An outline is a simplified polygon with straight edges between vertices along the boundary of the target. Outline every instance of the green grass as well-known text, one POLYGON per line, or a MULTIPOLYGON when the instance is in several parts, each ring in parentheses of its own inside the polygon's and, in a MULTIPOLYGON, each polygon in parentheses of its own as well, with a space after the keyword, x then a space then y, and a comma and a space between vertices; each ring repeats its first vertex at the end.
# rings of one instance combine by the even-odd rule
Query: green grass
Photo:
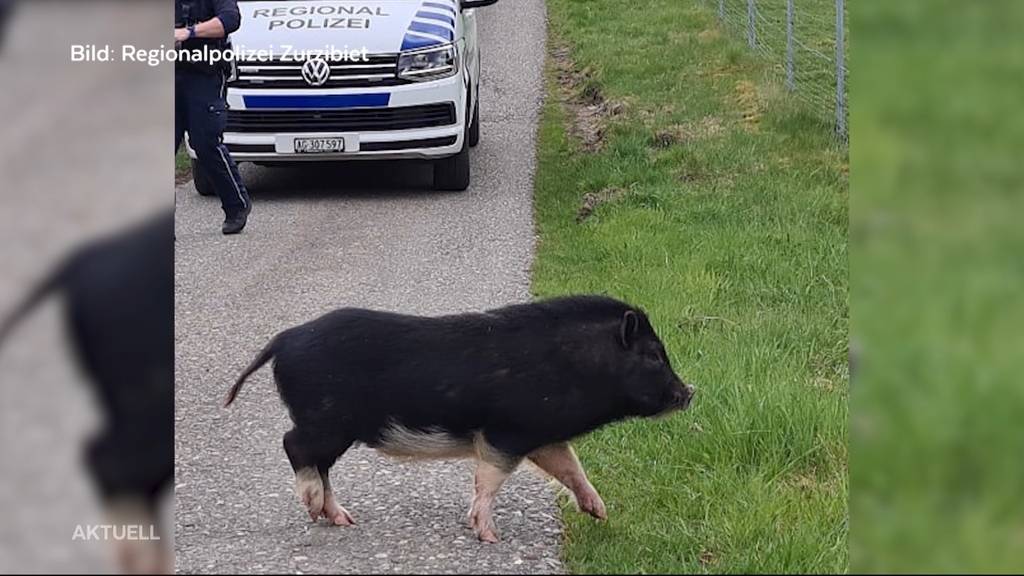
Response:
POLYGON ((183 147, 176 155, 175 160, 175 179, 176 183, 187 181, 191 179, 191 166, 190 159, 183 147))
POLYGON ((694 1, 653 0, 625 15, 618 0, 548 0, 554 42, 569 44, 577 68, 589 71, 582 88, 625 106, 609 123, 602 150, 586 153, 572 135, 573 109, 562 104, 565 89, 549 69, 549 97, 541 123, 535 206, 539 237, 533 287, 539 298, 569 293, 605 293, 642 306, 651 316, 679 373, 700 388, 692 410, 662 420, 637 421, 606 428, 577 443, 581 460, 609 508, 609 522, 600 524, 566 508, 566 562, 573 572, 838 572, 847 568, 847 195, 844 152, 832 143, 830 125, 778 98, 766 66, 718 28, 713 14, 694 1), (624 190, 577 223, 583 195, 615 188, 624 190), (683 135, 668 141, 655 137, 663 132, 683 135))
POLYGON ((1024 38, 1017 29, 1024 18, 1024 3, 1011 1, 967 2, 907 0, 899 2, 858 3, 851 16, 857 37, 852 54, 859 71, 851 117, 851 156, 853 160, 853 335, 863 344, 863 368, 854 385, 851 456, 851 563, 859 572, 1019 573, 1024 567, 1024 436, 1021 432, 1024 392, 1021 383, 1024 311, 1019 293, 1024 280, 1021 256, 1024 251, 1024 165, 1021 161, 1024 117, 1018 110, 1024 90, 1024 38))

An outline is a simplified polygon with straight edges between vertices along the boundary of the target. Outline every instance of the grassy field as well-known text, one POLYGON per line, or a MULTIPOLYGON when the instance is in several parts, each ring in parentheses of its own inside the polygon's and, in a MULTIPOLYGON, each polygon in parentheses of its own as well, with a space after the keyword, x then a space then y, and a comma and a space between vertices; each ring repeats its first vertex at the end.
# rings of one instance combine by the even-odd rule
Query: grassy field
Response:
POLYGON ((533 289, 538 297, 585 292, 610 294, 646 308, 661 335, 678 372, 700 389, 693 409, 668 419, 627 423, 600 431, 576 444, 581 460, 609 508, 610 521, 599 524, 567 508, 566 562, 574 572, 817 572, 847 569, 847 343, 848 313, 846 156, 816 115, 780 98, 765 65, 717 26, 714 15, 694 0, 650 0, 643 9, 624 9, 620 0, 548 0, 552 38, 548 99, 541 125, 535 204, 539 238, 533 289))
POLYGON ((851 117, 851 155, 854 165, 852 214, 853 334, 862 344, 864 369, 857 374, 852 399, 850 566, 858 572, 1020 573, 1024 567, 1024 439, 1021 429, 1024 399, 1020 373, 1024 357, 1024 304, 1019 296, 1024 280, 1024 229, 1019 221, 1024 211, 1024 166, 1021 162, 1024 116, 1018 112, 1024 88, 1024 39, 1018 29, 1024 18, 1024 3, 1006 0, 972 3, 925 0, 858 3, 850 15, 857 37, 852 54, 859 68, 851 117))
MULTIPOLYGON (((836 0, 794 0, 793 45, 795 96, 806 101, 808 111, 825 121, 833 121, 835 114, 836 67, 833 61, 836 49, 835 18, 836 0)), ((787 0, 755 0, 755 23, 756 49, 761 53, 762 61, 774 75, 773 81, 784 82, 786 74, 787 34, 787 0)), ((742 42, 746 40, 749 27, 748 0, 722 0, 721 7, 725 22, 723 29, 742 42)), ((719 0, 696 0, 718 13, 719 0)), ((848 57, 849 41, 844 46, 848 57)))

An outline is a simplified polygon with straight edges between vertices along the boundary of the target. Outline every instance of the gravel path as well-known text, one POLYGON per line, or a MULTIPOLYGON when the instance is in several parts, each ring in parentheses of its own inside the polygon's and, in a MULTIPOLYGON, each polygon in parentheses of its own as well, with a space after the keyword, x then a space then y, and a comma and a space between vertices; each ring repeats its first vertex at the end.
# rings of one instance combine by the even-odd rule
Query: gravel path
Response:
POLYGON ((178 572, 531 573, 559 571, 560 525, 550 486, 524 468, 506 484, 495 510, 503 542, 496 545, 479 544, 464 523, 471 493, 471 465, 465 462, 399 463, 362 448, 348 452, 333 469, 332 481, 341 501, 360 523, 352 529, 310 524, 295 496, 293 476, 280 442, 291 424, 274 391, 269 369, 256 373, 231 411, 218 406, 230 383, 268 339, 278 331, 342 305, 365 306, 412 313, 435 314, 484 309, 529 298, 529 271, 533 246, 532 197, 536 124, 543 93, 545 10, 542 0, 507 0, 480 12, 484 68, 482 83, 483 142, 473 153, 473 188, 462 194, 429 191, 430 170, 421 165, 368 164, 269 170, 246 166, 244 172, 257 202, 250 226, 241 237, 226 239, 219 234, 220 213, 217 201, 198 197, 188 184, 177 189, 176 315, 176 530, 178 572))

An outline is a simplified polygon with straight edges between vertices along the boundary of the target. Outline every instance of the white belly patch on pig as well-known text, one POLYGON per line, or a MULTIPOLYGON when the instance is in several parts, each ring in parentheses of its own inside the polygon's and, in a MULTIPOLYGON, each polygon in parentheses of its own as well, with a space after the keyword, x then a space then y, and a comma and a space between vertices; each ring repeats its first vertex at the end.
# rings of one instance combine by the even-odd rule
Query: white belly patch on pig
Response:
POLYGON ((423 430, 414 430, 393 422, 382 432, 380 442, 371 447, 390 456, 405 458, 426 459, 448 459, 467 458, 476 456, 476 450, 472 441, 458 438, 439 428, 434 428, 423 430))

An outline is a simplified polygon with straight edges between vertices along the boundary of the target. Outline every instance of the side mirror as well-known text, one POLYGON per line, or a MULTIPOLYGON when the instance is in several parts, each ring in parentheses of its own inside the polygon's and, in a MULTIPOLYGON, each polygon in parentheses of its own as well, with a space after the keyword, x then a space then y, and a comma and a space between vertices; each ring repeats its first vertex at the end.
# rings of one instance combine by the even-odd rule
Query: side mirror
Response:
POLYGON ((479 8, 495 4, 499 0, 461 0, 461 9, 467 9, 479 8))

